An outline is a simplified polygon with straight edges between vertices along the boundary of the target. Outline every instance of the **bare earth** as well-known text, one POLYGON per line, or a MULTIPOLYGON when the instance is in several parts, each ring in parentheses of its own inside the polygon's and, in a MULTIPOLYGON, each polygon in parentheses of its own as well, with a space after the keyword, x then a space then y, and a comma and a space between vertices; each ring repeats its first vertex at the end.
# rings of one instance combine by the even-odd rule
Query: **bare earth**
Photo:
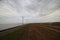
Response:
POLYGON ((6 30, 0 31, 0 40, 60 40, 60 26, 48 24, 44 24, 36 23, 30 23, 32 24, 21 25, 23 26, 18 26, 15 28, 8 29, 6 30))

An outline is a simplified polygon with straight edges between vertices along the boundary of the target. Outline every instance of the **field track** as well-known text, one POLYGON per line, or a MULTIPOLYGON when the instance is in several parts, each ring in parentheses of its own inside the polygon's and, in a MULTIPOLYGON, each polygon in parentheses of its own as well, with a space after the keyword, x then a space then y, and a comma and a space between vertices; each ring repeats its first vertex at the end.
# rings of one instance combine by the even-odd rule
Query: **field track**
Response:
POLYGON ((34 23, 30 23, 32 24, 27 24, 22 26, 18 26, 15 28, 10 29, 8 30, 0 31, 0 40, 60 40, 60 26, 47 24, 34 23))

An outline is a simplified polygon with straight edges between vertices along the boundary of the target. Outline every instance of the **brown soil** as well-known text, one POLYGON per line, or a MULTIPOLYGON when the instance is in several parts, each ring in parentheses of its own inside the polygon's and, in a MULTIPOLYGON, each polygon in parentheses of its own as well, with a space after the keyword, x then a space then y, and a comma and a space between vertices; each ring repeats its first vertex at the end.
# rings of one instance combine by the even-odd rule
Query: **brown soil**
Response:
POLYGON ((24 27, 18 26, 17 28, 11 29, 8 31, 7 30, 3 32, 0 32, 1 37, 0 35, 0 40, 60 40, 60 26, 53 25, 47 24, 34 23, 30 24, 29 24, 22 26, 24 27), (3 35, 3 36, 2 37, 2 35, 3 35))

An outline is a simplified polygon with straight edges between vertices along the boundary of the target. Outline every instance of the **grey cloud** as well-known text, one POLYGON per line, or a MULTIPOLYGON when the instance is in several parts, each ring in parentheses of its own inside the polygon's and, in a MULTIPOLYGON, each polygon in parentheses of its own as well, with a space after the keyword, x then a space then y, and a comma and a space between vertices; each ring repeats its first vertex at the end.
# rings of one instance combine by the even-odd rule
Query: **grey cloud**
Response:
MULTIPOLYGON (((33 16, 33 15, 40 17, 51 14, 53 12, 59 9, 60 9, 60 0, 24 0, 26 1, 22 0, 5 0, 1 2, 3 3, 1 4, 5 4, 5 6, 9 6, 10 7, 10 11, 11 9, 14 13, 16 11, 18 15, 19 13, 20 17, 22 15, 23 16, 33 16), (27 14, 28 14, 29 15, 27 15, 27 14), (38 15, 36 15, 36 14, 37 14, 38 15)), ((0 6, 1 6, 1 5, 0 4, 0 6)))
MULTIPOLYGON (((51 12, 52 12, 59 9, 60 7, 60 0, 43 0, 39 2, 36 2, 38 3, 32 2, 29 6, 28 4, 26 8, 28 12, 29 10, 32 14, 32 11, 35 15, 36 12, 39 12, 40 16, 45 16, 43 15, 51 14, 51 12)), ((35 0, 37 1, 39 0, 35 0)))
POLYGON ((28 12, 29 15, 29 13, 32 14, 36 14, 38 11, 39 15, 39 16, 43 16, 48 14, 52 14, 50 13, 52 12, 59 9, 60 7, 60 0, 24 0, 26 1, 22 0, 6 0, 5 3, 11 7, 11 10, 15 10, 18 14, 22 14, 22 15, 27 12, 22 13, 23 11, 23 10, 28 12))

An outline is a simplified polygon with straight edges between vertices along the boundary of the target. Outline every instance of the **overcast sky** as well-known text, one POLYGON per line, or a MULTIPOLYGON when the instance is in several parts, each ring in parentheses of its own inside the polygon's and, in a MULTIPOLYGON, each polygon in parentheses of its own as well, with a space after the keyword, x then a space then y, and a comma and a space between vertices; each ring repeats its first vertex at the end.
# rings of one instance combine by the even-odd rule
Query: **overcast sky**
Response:
POLYGON ((0 3, 0 24, 4 24, 13 23, 22 23, 22 15, 24 18, 24 23, 29 22, 27 23, 32 22, 56 22, 54 21, 58 22, 56 21, 60 22, 60 0, 1 0, 0 3))

